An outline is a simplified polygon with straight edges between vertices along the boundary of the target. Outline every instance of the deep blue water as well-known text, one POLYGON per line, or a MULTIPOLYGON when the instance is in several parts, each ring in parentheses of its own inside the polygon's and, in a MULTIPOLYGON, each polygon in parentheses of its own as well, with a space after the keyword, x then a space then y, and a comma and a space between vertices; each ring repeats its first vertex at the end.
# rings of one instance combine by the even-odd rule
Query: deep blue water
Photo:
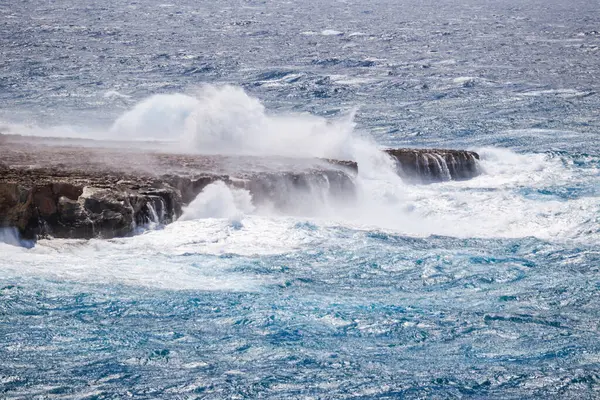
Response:
POLYGON ((129 239, 41 242, 31 249, 0 244, 0 398, 509 398, 558 398, 591 399, 600 397, 600 12, 595 1, 558 1, 334 2, 226 1, 222 2, 92 1, 0 2, 0 130, 14 133, 96 135, 145 98, 156 94, 195 93, 204 83, 236 85, 263 103, 269 116, 298 111, 336 119, 356 107, 356 130, 384 146, 473 148, 480 151, 485 175, 468 182, 400 188, 403 198, 390 197, 385 209, 366 223, 310 216, 248 215, 233 222, 226 218, 179 222, 129 239))
MULTIPOLYGON (((599 255, 596 246, 559 246, 531 238, 512 240, 455 239, 435 236, 417 239, 374 232, 356 232, 336 228, 335 237, 345 237, 336 244, 323 244, 316 250, 261 257, 223 256, 228 271, 276 281, 252 292, 187 290, 183 291, 146 289, 120 285, 92 285, 49 279, 14 279, 2 288, 2 390, 5 397, 56 397, 123 398, 131 394, 141 398, 315 397, 320 398, 520 398, 544 396, 559 398, 592 398, 597 395, 599 379, 598 366, 599 255), (348 249, 345 244, 358 241, 362 246, 348 249)), ((202 269, 206 255, 186 255, 187 261, 202 269)))

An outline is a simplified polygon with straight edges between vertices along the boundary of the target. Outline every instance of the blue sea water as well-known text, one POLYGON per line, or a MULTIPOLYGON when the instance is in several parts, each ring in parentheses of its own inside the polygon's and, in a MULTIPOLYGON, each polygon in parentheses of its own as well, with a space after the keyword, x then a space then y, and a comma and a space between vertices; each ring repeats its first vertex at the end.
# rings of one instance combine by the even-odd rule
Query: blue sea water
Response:
MULTIPOLYGON (((312 212, 285 215, 254 209, 241 194, 217 186, 198 203, 224 205, 212 216, 192 209, 190 218, 129 238, 106 240, 42 240, 30 248, 0 243, 0 398, 363 398, 556 398, 591 399, 600 397, 600 33, 599 5, 592 1, 335 1, 286 2, 282 1, 57 1, 0 2, 0 131, 30 135, 110 138, 114 134, 182 135, 192 114, 197 121, 212 121, 209 132, 195 126, 193 134, 211 133, 214 145, 235 147, 247 131, 265 135, 267 150, 315 151, 319 144, 340 145, 321 139, 306 143, 306 123, 320 134, 346 137, 348 123, 334 122, 354 115, 352 135, 372 138, 379 146, 468 148, 480 152, 483 174, 473 180, 418 186, 375 174, 361 177, 358 209, 346 214, 315 200, 312 212), (279 131, 293 133, 291 142, 276 141, 279 131)), ((2 242, 15 242, 2 232, 2 242)))

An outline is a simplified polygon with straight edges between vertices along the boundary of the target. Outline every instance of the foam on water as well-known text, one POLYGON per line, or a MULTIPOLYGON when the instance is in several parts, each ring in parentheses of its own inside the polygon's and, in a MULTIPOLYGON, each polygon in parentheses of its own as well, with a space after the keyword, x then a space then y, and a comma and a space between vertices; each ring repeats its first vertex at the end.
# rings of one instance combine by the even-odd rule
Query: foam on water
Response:
MULTIPOLYGON (((178 253, 175 246, 168 249, 160 248, 161 239, 149 241, 131 238, 113 241, 99 240, 82 241, 76 240, 41 240, 31 249, 0 243, 0 250, 4 257, 11 259, 10 263, 2 263, 3 278, 41 277, 50 280, 79 282, 95 284, 111 284, 147 287, 171 290, 216 290, 253 291, 266 282, 230 271, 231 264, 215 258, 204 258, 178 253)), ((169 237, 168 230, 162 237, 169 237)))
MULTIPOLYGON (((172 289, 235 290, 254 290, 268 282, 230 271, 236 263, 217 258, 226 255, 252 257, 308 251, 327 243, 348 247, 361 246, 337 228, 349 229, 353 232, 380 231, 416 237, 443 235, 462 238, 515 238, 534 237, 545 240, 596 243, 600 240, 599 220, 600 204, 594 195, 563 195, 573 187, 598 181, 598 163, 590 162, 585 169, 568 157, 554 154, 519 154, 507 149, 479 148, 481 175, 468 181, 421 185, 406 184, 396 173, 394 161, 366 135, 355 131, 351 113, 343 119, 331 120, 304 114, 270 115, 259 100, 249 96, 240 88, 229 86, 205 86, 195 97, 182 94, 153 96, 139 103, 116 120, 108 134, 135 140, 154 139, 171 141, 188 150, 205 153, 326 157, 355 160, 359 166, 359 173, 354 179, 356 198, 352 200, 331 198, 325 187, 290 193, 300 203, 289 216, 265 204, 254 204, 249 191, 227 187, 222 181, 209 185, 185 208, 181 219, 159 230, 151 230, 135 237, 103 241, 42 240, 31 250, 2 244, 3 254, 9 255, 10 265, 3 263, 2 269, 7 276, 43 276, 51 279, 144 286, 172 289), (306 222, 316 229, 304 229, 306 222)), ((14 234, 7 231, 0 236, 1 242, 25 246, 14 234)), ((145 229, 160 227, 152 222, 145 229)))
POLYGON ((226 218, 232 220, 239 220, 246 213, 254 211, 251 195, 248 191, 240 189, 234 189, 228 188, 223 182, 219 181, 205 187, 201 193, 185 208, 182 215, 179 220, 183 221, 196 219, 209 218, 226 218))
POLYGON ((131 96, 129 95, 123 94, 115 90, 110 90, 106 92, 105 92, 103 97, 109 99, 127 99, 125 100, 131 99, 131 96))
POLYGON ((321 35, 326 36, 338 36, 343 35, 343 32, 331 29, 326 29, 321 32, 321 35))
MULTIPOLYGON (((162 253, 178 256, 195 254, 216 255, 225 255, 232 254, 251 257, 280 254, 304 250, 312 245, 319 243, 323 238, 323 232, 317 232, 298 228, 298 224, 306 222, 305 218, 250 215, 235 221, 224 218, 209 218, 175 222, 159 231, 151 231, 144 235, 117 240, 121 245, 132 249, 148 247, 153 247, 162 253)), ((322 227, 327 227, 327 221, 321 221, 322 227)))
POLYGON ((459 237, 523 237, 532 236, 543 239, 562 240, 579 240, 591 243, 599 238, 597 232, 587 232, 586 227, 591 227, 596 223, 600 205, 596 197, 584 196, 573 198, 561 198, 561 188, 577 185, 580 180, 597 179, 598 169, 592 166, 586 175, 574 166, 565 165, 564 158, 543 154, 518 154, 506 149, 478 148, 483 174, 469 181, 443 183, 432 185, 410 187, 404 199, 406 214, 415 225, 415 231, 397 221, 398 225, 404 233, 438 234, 459 237))
MULTIPOLYGON (((407 184, 397 175, 394 163, 367 134, 355 131, 352 112, 344 117, 332 120, 306 114, 272 115, 259 100, 250 96, 239 87, 205 85, 193 96, 182 94, 156 95, 140 102, 116 120, 108 134, 136 140, 157 139, 175 142, 183 149, 197 153, 244 154, 259 156, 324 157, 358 161, 359 171, 355 180, 356 200, 327 199, 327 192, 314 187, 307 193, 289 193, 303 203, 293 214, 300 217, 319 218, 362 229, 388 229, 408 235, 446 235, 460 237, 520 237, 533 236, 544 239, 594 241, 599 237, 594 227, 599 208, 597 196, 560 197, 573 185, 585 182, 589 185, 598 180, 598 166, 593 164, 587 169, 578 168, 568 157, 549 154, 519 154, 507 149, 489 148, 476 149, 481 156, 480 167, 483 174, 473 180, 421 186, 407 184)), ((267 217, 282 214, 261 204, 253 204, 250 194, 239 189, 229 189, 222 182, 209 185, 185 210, 180 221, 214 218, 241 220, 244 215, 255 213, 267 217)))
MULTIPOLYGON (((0 263, 5 278, 18 277, 40 277, 51 280, 135 286, 174 290, 207 290, 254 291, 263 285, 277 282, 235 272, 237 265, 245 260, 238 260, 237 256, 252 258, 291 253, 320 245, 328 236, 324 231, 309 229, 297 225, 307 220, 290 217, 242 215, 236 207, 234 214, 229 213, 232 209, 225 205, 215 209, 217 199, 228 198, 228 187, 218 182, 198 197, 186 212, 185 217, 159 230, 150 230, 132 237, 107 240, 93 239, 88 241, 63 239, 40 240, 33 248, 27 250, 15 231, 0 232, 0 250, 9 263, 0 263), (190 213, 196 213, 192 220, 190 213), (203 209, 200 204, 208 205, 203 209)), ((251 205, 242 190, 237 192, 238 200, 228 199, 242 207, 251 205)))

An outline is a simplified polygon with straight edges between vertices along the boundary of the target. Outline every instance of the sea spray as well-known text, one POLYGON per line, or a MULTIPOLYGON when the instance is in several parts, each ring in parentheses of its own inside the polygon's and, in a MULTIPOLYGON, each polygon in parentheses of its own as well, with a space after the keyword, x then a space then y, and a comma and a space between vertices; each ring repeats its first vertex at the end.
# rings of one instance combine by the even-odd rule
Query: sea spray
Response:
POLYGON ((156 95, 142 101, 118 118, 110 129, 110 133, 114 138, 139 140, 144 139, 177 141, 182 151, 203 154, 224 154, 266 156, 313 157, 345 159, 353 159, 358 147, 367 147, 377 152, 375 142, 354 130, 355 125, 353 121, 355 110, 340 118, 331 120, 308 114, 270 115, 259 100, 248 95, 240 87, 205 85, 193 96, 182 94, 168 94, 156 95))
POLYGON ((183 221, 196 219, 209 218, 225 218, 234 221, 239 221, 244 214, 253 212, 255 208, 252 202, 252 198, 249 192, 242 189, 230 188, 222 182, 218 181, 207 186, 184 210, 182 215, 179 220, 183 221))
POLYGON ((34 241, 22 239, 17 229, 13 227, 0 227, 0 243, 15 246, 27 248, 31 248, 35 245, 34 241))
MULTIPOLYGON (((380 150, 372 138, 356 129, 353 121, 356 109, 341 117, 331 120, 308 114, 270 115, 259 100, 250 96, 240 87, 205 85, 197 92, 195 97, 181 94, 157 95, 144 100, 119 118, 111 128, 111 132, 134 139, 148 138, 170 140, 178 143, 182 151, 203 154, 213 154, 318 158, 328 158, 357 161, 360 166, 356 184, 363 191, 358 195, 366 208, 375 209, 382 198, 386 201, 399 198, 404 190, 402 181, 395 171, 395 164, 391 157, 380 150)), ((289 194, 304 199, 305 208, 296 204, 295 211, 300 208, 311 210, 310 215, 323 215, 318 208, 329 202, 323 199, 323 189, 311 186, 306 194, 296 190, 289 194), (312 196, 320 197, 313 203, 308 197, 312 196)), ((181 218, 203 215, 190 211, 181 218)), ((348 214, 357 214, 354 210, 348 214)))
POLYGON ((134 108, 120 116, 114 123, 109 132, 109 136, 114 138, 127 139, 170 140, 179 140, 183 132, 185 121, 198 105, 198 100, 192 97, 182 94, 161 94, 152 96, 136 104, 134 108))
MULTIPOLYGON (((524 185, 542 187, 568 181, 573 172, 560 161, 541 154, 519 154, 507 149, 484 148, 480 150, 483 176, 464 182, 447 181, 441 184, 424 186, 408 184, 397 173, 394 160, 382 151, 369 136, 355 129, 354 111, 336 120, 305 114, 271 115, 259 100, 248 95, 239 87, 206 85, 194 96, 179 94, 154 96, 140 103, 116 121, 111 131, 136 140, 147 132, 153 138, 173 141, 181 151, 204 154, 337 158, 356 161, 359 165, 357 177, 353 177, 356 195, 352 202, 342 201, 314 184, 310 188, 289 190, 288 184, 281 186, 290 200, 284 207, 271 207, 256 201, 252 209, 242 207, 243 212, 257 212, 264 215, 289 215, 326 218, 340 223, 389 229, 412 235, 444 234, 453 236, 514 237, 533 235, 540 237, 567 236, 587 221, 584 217, 598 208, 590 198, 576 199, 577 208, 549 197, 524 197, 517 188, 524 185), (163 114, 169 125, 165 130, 154 119, 163 114)), ((209 187, 186 210, 182 219, 217 217, 230 218, 240 215, 239 207, 226 186, 221 183, 214 187, 209 187)))

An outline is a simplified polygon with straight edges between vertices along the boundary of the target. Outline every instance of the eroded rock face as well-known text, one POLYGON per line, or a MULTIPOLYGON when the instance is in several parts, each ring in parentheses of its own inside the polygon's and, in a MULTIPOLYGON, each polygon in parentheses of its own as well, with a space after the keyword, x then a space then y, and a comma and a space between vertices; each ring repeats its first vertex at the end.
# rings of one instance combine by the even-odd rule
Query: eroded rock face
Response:
POLYGON ((53 178, 47 175, 40 175, 40 183, 14 182, 0 182, 0 226, 16 227, 24 238, 31 239, 41 236, 47 236, 67 238, 89 238, 96 237, 109 238, 128 235, 138 226, 153 222, 167 223, 173 221, 181 212, 181 197, 177 189, 163 183, 151 182, 155 186, 139 187, 121 183, 110 187, 102 187, 102 180, 93 179, 75 184, 67 182, 42 183, 53 178))
POLYGON ((34 216, 33 193, 29 190, 13 182, 0 184, 0 225, 6 227, 16 227, 22 232, 26 231, 29 225, 31 220, 34 216))
POLYGON ((231 181, 232 186, 247 190, 251 193, 254 204, 267 204, 276 210, 294 214, 306 211, 314 211, 315 207, 324 206, 329 200, 347 203, 355 200, 355 194, 354 174, 343 170, 331 169, 333 170, 313 170, 297 172, 265 173, 260 173, 245 179, 231 181))
POLYGON ((308 200, 329 197, 347 200, 354 198, 353 171, 334 168, 330 170, 315 169, 296 172, 241 172, 237 178, 228 175, 203 173, 197 176, 164 175, 157 177, 123 175, 117 174, 84 176, 78 170, 67 173, 63 171, 8 168, 0 178, 0 226, 16 227, 24 239, 34 239, 39 237, 78 238, 88 239, 93 237, 108 238, 126 236, 135 232, 136 228, 151 223, 167 224, 177 219, 182 213, 182 208, 189 203, 208 185, 217 181, 225 182, 229 186, 249 190, 256 205, 271 205, 278 210, 288 212, 297 211, 303 207, 315 207, 308 200))
POLYGON ((429 149, 388 149, 384 151, 397 161, 397 171, 400 176, 409 181, 421 183, 425 183, 440 182, 452 180, 467 180, 479 175, 480 171, 478 165, 479 155, 473 151, 455 150, 429 149))
MULTIPOLYGON (((128 235, 150 222, 164 224, 172 222, 182 214, 182 208, 193 200, 208 185, 220 180, 229 186, 249 190, 255 206, 266 205, 282 212, 300 213, 313 210, 323 205, 335 206, 353 201, 355 194, 354 178, 360 167, 353 161, 321 159, 293 159, 278 157, 241 157, 210 155, 173 154, 131 149, 87 147, 64 138, 57 143, 47 139, 0 136, 0 227, 16 227, 24 239, 34 239, 41 236, 68 238, 109 238, 128 235)), ((422 183, 468 179, 480 173, 477 166, 478 154, 469 151, 441 150, 389 149, 387 153, 396 160, 398 173, 406 179, 422 183)))

